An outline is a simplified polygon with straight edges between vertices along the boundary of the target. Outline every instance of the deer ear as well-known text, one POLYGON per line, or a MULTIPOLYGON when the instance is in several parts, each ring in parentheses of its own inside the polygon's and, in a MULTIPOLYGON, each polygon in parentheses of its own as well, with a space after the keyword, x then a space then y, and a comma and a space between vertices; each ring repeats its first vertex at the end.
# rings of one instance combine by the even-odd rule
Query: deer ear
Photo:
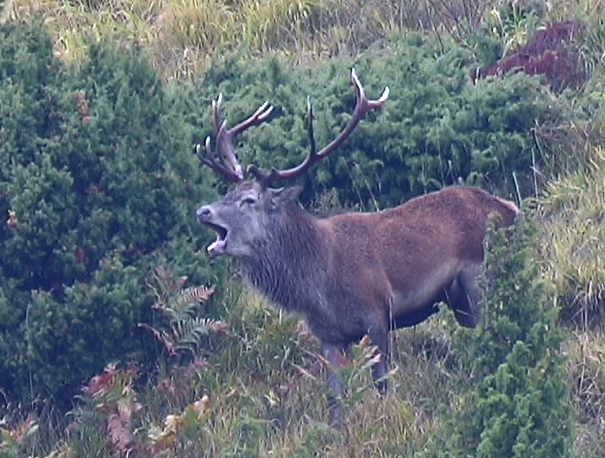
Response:
POLYGON ((297 185, 295 186, 288 187, 277 189, 271 189, 271 203, 276 207, 281 203, 285 203, 296 202, 299 196, 302 191, 302 186, 297 185))

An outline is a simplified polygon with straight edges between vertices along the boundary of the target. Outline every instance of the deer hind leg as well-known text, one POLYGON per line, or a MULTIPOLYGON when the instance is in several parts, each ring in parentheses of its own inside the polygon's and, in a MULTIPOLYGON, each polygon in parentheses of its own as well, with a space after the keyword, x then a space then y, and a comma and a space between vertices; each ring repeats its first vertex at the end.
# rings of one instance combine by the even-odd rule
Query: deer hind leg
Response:
POLYGON ((477 279, 481 270, 481 264, 471 264, 462 269, 451 285, 447 292, 447 299, 454 313, 456 319, 460 325, 471 328, 476 326, 480 319, 480 313, 481 291, 477 284, 477 279))

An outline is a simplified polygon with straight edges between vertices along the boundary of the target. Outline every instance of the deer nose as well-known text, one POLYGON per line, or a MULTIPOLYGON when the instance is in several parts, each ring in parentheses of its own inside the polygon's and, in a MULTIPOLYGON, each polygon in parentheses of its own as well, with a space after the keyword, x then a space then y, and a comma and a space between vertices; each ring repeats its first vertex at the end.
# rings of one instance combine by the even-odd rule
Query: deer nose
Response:
POLYGON ((197 221, 202 222, 207 219, 211 216, 212 212, 209 206, 201 206, 196 212, 197 221))

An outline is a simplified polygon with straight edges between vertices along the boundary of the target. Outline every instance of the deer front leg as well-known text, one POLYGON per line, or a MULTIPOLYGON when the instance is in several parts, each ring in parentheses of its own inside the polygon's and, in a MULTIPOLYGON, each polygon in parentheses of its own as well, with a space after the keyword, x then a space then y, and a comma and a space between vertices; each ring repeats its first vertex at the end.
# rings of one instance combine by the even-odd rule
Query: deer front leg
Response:
POLYGON ((378 323, 369 327, 368 331, 368 335, 372 343, 378 348, 379 354, 379 359, 372 367, 372 374, 374 383, 379 393, 382 395, 386 394, 388 387, 388 365, 389 349, 388 328, 386 324, 378 323))
POLYGON ((338 371, 346 361, 345 351, 341 346, 323 343, 322 347, 324 356, 328 363, 327 368, 328 400, 330 415, 330 420, 331 426, 337 429, 341 429, 343 422, 343 408, 342 403, 343 387, 342 382, 338 374, 338 371))

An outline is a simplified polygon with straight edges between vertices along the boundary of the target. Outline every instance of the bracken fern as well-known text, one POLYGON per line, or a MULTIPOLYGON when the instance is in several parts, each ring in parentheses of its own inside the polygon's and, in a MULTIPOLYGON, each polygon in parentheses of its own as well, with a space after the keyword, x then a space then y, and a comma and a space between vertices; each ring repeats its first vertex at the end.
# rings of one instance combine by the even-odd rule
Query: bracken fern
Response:
POLYGON ((222 331, 226 328, 222 322, 205 318, 200 316, 200 305, 208 300, 215 290, 210 287, 199 286, 183 288, 188 277, 173 278, 170 270, 162 267, 157 267, 155 273, 155 280, 157 284, 154 288, 157 299, 153 308, 161 313, 164 322, 159 326, 152 326, 145 324, 140 324, 139 326, 152 332, 170 356, 174 356, 188 352, 195 355, 203 342, 203 338, 209 334, 222 331))

